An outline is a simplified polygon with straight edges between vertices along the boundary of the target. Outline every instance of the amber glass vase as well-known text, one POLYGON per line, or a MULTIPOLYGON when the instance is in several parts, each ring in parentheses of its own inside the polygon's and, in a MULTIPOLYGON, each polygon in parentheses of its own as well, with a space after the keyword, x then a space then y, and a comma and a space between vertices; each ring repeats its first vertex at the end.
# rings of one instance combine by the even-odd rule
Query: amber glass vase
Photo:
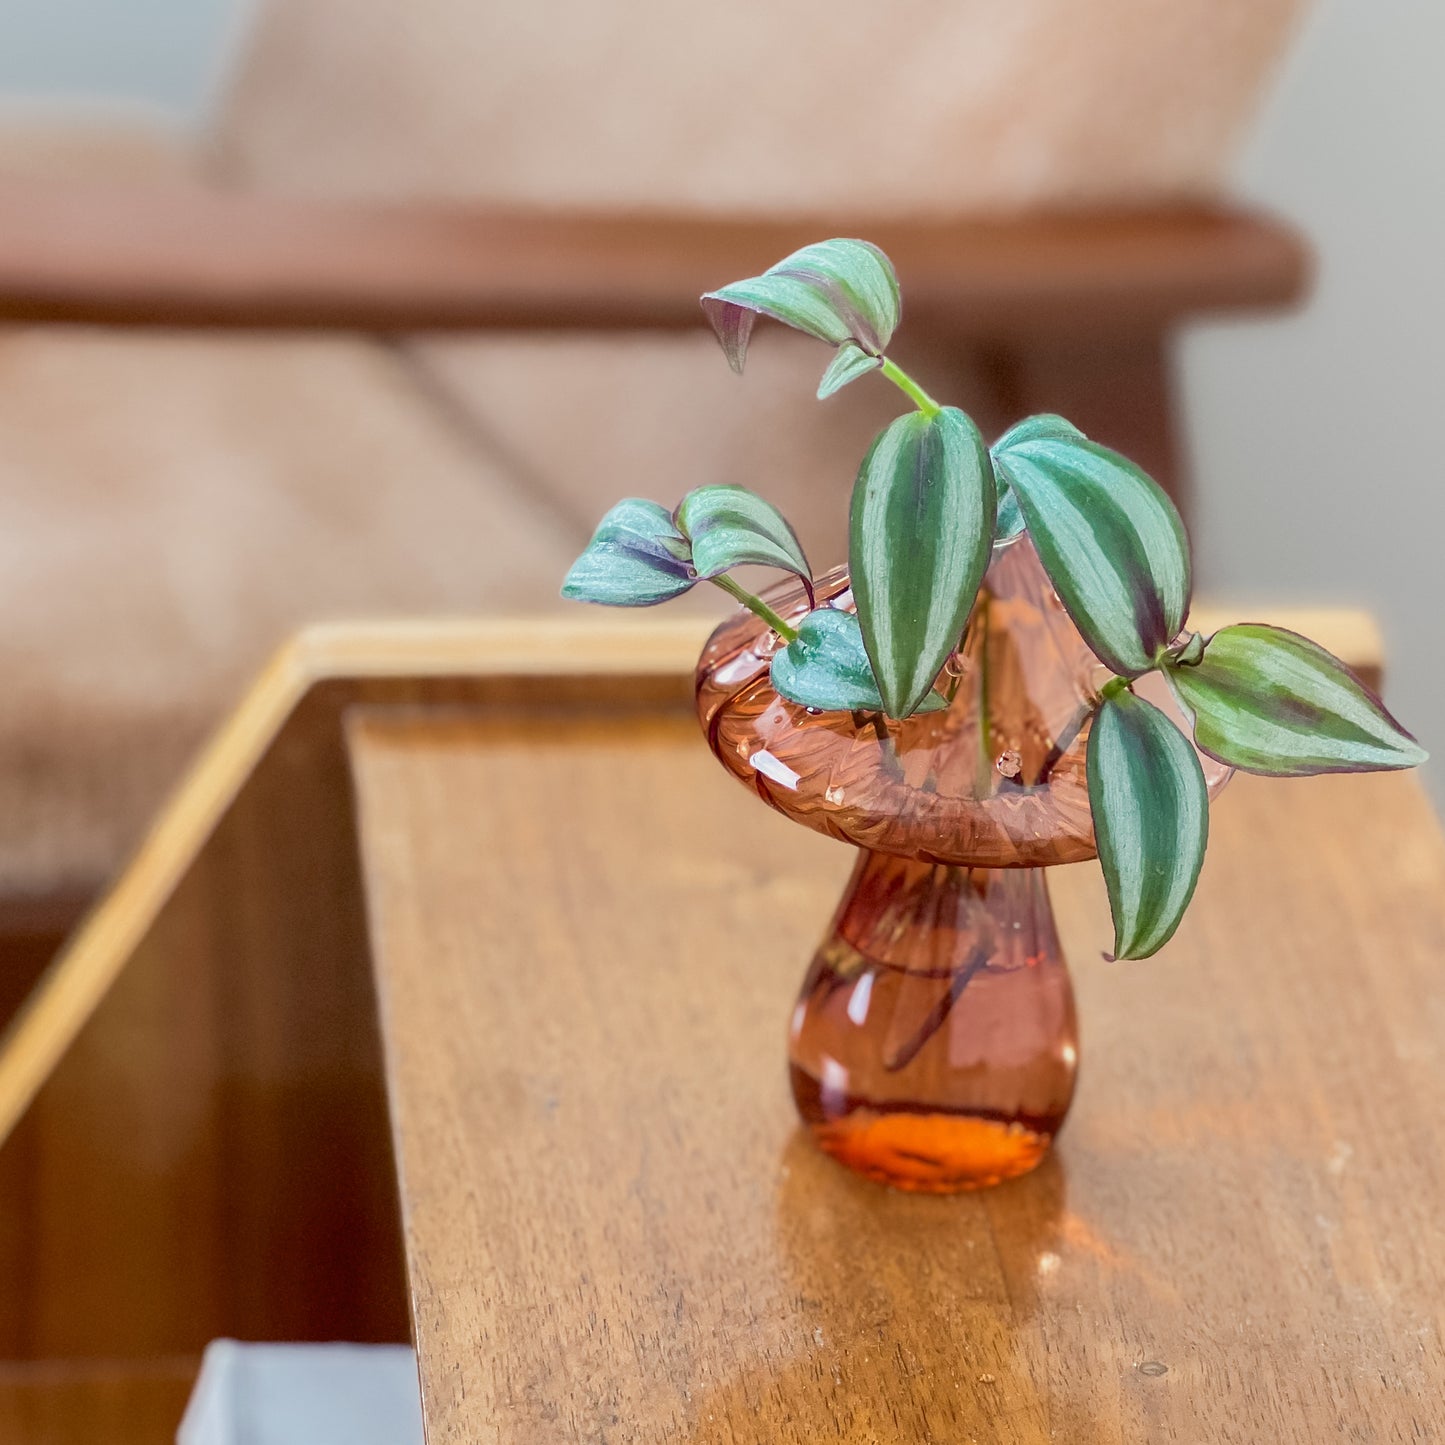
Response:
MULTIPOLYGON (((781 698, 769 684, 769 665, 780 639, 750 613, 740 613, 717 628, 698 663, 697 708, 710 745, 722 764, 781 814, 862 850, 851 881, 805 979, 789 1032, 790 1074, 800 1115, 822 1149, 858 1172, 905 1189, 948 1192, 994 1184, 1030 1170, 1046 1153, 1070 1106, 1078 1064, 1078 1039, 1072 991, 1048 900, 1044 869, 1096 855, 1085 775, 1088 717, 1104 673, 1060 605, 1026 537, 997 549, 967 628, 939 683, 952 697, 948 709, 894 722, 874 713, 816 713, 781 698)), ((821 580, 818 603, 852 610, 847 574, 836 572, 821 580)), ((808 610, 800 585, 770 593, 769 603, 789 622, 808 610)), ((1153 676, 1139 689, 1172 711, 1172 702, 1153 676)), ((1211 790, 1223 783, 1228 770, 1204 759, 1211 790)))

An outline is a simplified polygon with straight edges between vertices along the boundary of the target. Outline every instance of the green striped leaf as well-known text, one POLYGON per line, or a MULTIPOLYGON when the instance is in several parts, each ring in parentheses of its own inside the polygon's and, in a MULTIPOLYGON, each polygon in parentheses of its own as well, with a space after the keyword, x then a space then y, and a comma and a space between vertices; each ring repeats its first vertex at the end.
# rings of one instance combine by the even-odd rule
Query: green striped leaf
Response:
POLYGON ((700 302, 734 371, 742 372, 749 340, 757 314, 766 315, 836 346, 852 339, 863 351, 874 355, 882 353, 898 324, 901 306, 898 282, 891 263, 880 248, 859 240, 835 239, 804 247, 761 274, 705 294, 700 302))
POLYGON ((1006 457, 1010 449, 1030 440, 1043 439, 1087 440, 1083 432, 1060 415, 1049 413, 1040 413, 1023 419, 1016 423, 998 438, 990 450, 997 456, 1006 457))
MULTIPOLYGON (((825 711, 848 710, 881 711, 882 699, 865 649, 857 616, 825 606, 810 613, 799 624, 797 638, 774 656, 771 666, 771 684, 782 697, 801 705, 825 711)), ((917 710, 924 713, 947 707, 946 699, 931 691, 917 710)))
POLYGON ((1056 437, 1084 439, 1083 433, 1063 418, 1054 414, 1039 414, 1020 421, 1002 435, 990 449, 998 490, 997 520, 995 530, 995 544, 1011 540, 1025 530, 1024 518, 1012 488, 1008 465, 1008 448, 1037 437, 1056 437))
POLYGON ((1105 877, 1115 926, 1114 958, 1137 959, 1152 955, 1173 935, 1194 893, 1208 838, 1208 797, 1197 753, 1178 729, 1158 708, 1126 690, 1102 702, 1093 719, 1087 750, 1087 782, 1099 856, 1105 877))
POLYGON ((1114 673, 1131 678, 1150 670, 1185 622, 1190 598, 1191 570, 1188 538, 1176 508, 1160 487, 1125 457, 1079 436, 1037 434, 994 447, 994 460, 1006 478, 1054 588, 1091 649, 1114 673))
POLYGON ((1386 710, 1378 698, 1338 659, 1317 644, 1291 631, 1261 624, 1245 624, 1223 628, 1209 639, 1198 662, 1191 666, 1183 658, 1166 673, 1185 711, 1193 716, 1195 741, 1209 755, 1240 770, 1277 776, 1409 768, 1425 761, 1428 754, 1386 710))
POLYGON ((807 560, 792 528, 772 504, 741 486, 715 485, 696 489, 686 494, 673 517, 680 532, 690 540, 693 565, 699 578, 710 579, 737 565, 754 564, 781 568, 811 582, 811 575, 807 560))
POLYGON ((864 641, 889 717, 906 717, 923 701, 949 654, 957 644, 990 557, 996 506, 995 487, 986 446, 973 421, 954 407, 930 415, 920 411, 901 416, 877 436, 863 462, 853 490, 850 523, 850 574, 864 641))
POLYGON ((882 367, 882 358, 864 351, 856 342, 850 340, 841 344, 824 373, 817 390, 817 399, 825 399, 858 377, 882 367))
POLYGON ((591 541, 569 571, 561 589, 564 598, 614 606, 652 606, 669 600, 692 588, 698 576, 690 563, 690 544, 674 524, 671 514, 659 504, 641 499, 624 499, 605 514, 591 541))

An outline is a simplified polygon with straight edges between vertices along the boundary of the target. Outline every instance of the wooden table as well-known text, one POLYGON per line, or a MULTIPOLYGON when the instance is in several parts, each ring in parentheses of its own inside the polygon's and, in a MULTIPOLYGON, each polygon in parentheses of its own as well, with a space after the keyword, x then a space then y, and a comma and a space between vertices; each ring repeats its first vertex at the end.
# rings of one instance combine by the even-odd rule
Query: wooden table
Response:
POLYGON ((783 1076, 783 1027, 802 969, 847 873, 848 850, 787 824, 723 776, 698 739, 679 662, 696 641, 675 633, 607 648, 451 639, 323 637, 255 694, 140 859, 0 1055, 0 1111, 41 1071, 38 1097, 0 1158, 0 1264, 21 1236, 44 1244, 0 1326, 34 1354, 182 1356, 208 1333, 385 1338, 405 1333, 386 1230, 393 1150, 430 1445, 558 1442, 1200 1442, 1445 1440, 1445 1230, 1439 1208, 1445 1164, 1445 844, 1415 779, 1404 775, 1234 784, 1216 804, 1211 853, 1189 921, 1158 960, 1106 965, 1107 908, 1092 866, 1057 870, 1052 889, 1079 991, 1085 1061, 1075 1111, 1054 1155, 1029 1178, 954 1199, 896 1195, 843 1172, 797 1131, 783 1076), (183 1019, 199 1034, 148 1069, 141 1026, 183 1019), (103 1313, 138 1276, 138 1251, 158 1293, 128 1322, 103 1313), (373 1056, 363 1024, 372 1003, 358 933, 364 903, 383 1027, 373 1056), (357 803, 318 828, 322 801, 345 798, 349 775, 357 803))

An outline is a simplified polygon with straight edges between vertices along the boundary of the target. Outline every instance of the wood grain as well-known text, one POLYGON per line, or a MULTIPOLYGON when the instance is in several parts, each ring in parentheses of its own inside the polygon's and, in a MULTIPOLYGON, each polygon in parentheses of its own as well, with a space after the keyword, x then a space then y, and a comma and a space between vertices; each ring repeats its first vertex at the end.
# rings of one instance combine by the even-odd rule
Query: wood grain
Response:
MULTIPOLYGON (((526 621, 472 618, 322 624, 306 629, 279 651, 196 759, 125 870, 77 932, 0 1037, 0 1145, 152 928, 189 872, 206 856, 214 837, 262 761, 283 742, 299 754, 339 755, 338 713, 374 684, 373 701, 409 695, 418 701, 494 696, 507 678, 571 678, 590 696, 589 679, 609 678, 624 691, 639 679, 669 680, 681 696, 713 622, 697 616, 620 618, 580 611, 575 618, 526 621), (309 733, 300 706, 314 689, 331 708, 309 733)), ((1369 614, 1344 608, 1272 608, 1257 613, 1318 640, 1378 688, 1385 654, 1379 629, 1369 614)), ((1208 631, 1257 612, 1226 604, 1200 603, 1192 613, 1193 626, 1208 631)), ((292 810, 290 816, 304 827, 305 817, 292 810)))
MULTIPOLYGON (((708 762, 688 716, 691 670, 705 622, 579 615, 540 624, 465 621, 319 627, 283 651, 200 757, 126 872, 44 976, 0 1043, 0 1340, 0 1439, 162 1440, 169 1427, 154 1424, 178 1400, 185 1376, 156 1382, 157 1361, 192 1358, 213 1337, 404 1340, 407 1330, 401 1247, 342 726, 356 705, 470 706, 511 718, 640 705, 681 719, 693 766, 708 762)), ((1308 628, 1359 663, 1379 656, 1369 620, 1327 613, 1308 628)))
POLYGON ((569 707, 615 684, 619 695, 687 707, 698 623, 650 627, 583 615, 577 624, 453 623, 319 627, 285 649, 203 754, 125 874, 43 978, 0 1046, 0 1280, 0 1375, 33 1366, 47 1382, 0 1399, 0 1412, 45 1410, 47 1419, 115 1417, 77 1438, 131 1440, 129 1421, 154 1360, 196 1354, 213 1338, 403 1340, 408 1337, 402 1253, 340 719, 355 702, 569 707), (138 1379, 135 1391, 93 1384, 103 1364, 105 1380, 138 1379))
POLYGON ((1445 1230, 1438 1207, 1445 1171, 1445 977, 1445 845, 1416 781, 1402 775, 1233 784, 1215 807, 1215 834, 1197 901, 1178 937, 1156 961, 1106 965, 1107 907, 1093 867, 1057 870, 1054 895, 1079 986, 1085 1055, 1080 1094, 1056 1155, 1031 1177, 988 1193, 947 1199, 896 1195, 842 1172, 797 1133, 783 1075, 783 1028, 800 975, 849 868, 848 850, 790 826, 723 779, 685 717, 635 716, 362 714, 351 734, 430 1445, 490 1442, 1036 1442, 1400 1442, 1445 1438, 1445 1230))
MULTIPOLYGON (((458 204, 362 205, 184 187, 77 185, 10 181, 0 188, 0 315, 8 319, 167 326, 341 327, 380 330, 507 328, 680 328, 704 324, 696 299, 705 290, 758 271, 819 236, 856 233, 859 224, 843 215, 747 220, 666 215, 592 215, 503 212, 458 204)), ((1190 312, 1278 305, 1298 298, 1307 277, 1306 249, 1287 225, 1239 210, 1201 208, 981 221, 869 223, 867 234, 888 249, 905 279, 910 309, 951 334, 978 337, 1156 326, 1190 312)))

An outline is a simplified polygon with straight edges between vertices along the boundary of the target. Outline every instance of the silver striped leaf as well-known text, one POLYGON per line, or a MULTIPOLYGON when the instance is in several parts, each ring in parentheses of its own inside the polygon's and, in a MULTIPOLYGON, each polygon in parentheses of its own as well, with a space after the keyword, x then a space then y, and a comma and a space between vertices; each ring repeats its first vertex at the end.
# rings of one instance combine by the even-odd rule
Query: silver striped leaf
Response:
POLYGON ((1087 782, 1099 857, 1106 881, 1115 929, 1114 958, 1139 959, 1153 954, 1172 937, 1194 893, 1208 840, 1208 795, 1197 752, 1170 719, 1154 705, 1124 689, 1101 703, 1093 719, 1087 749, 1087 782))
POLYGON ((899 417, 878 435, 862 463, 853 491, 850 522, 850 572, 862 633, 888 716, 906 718, 920 705, 959 639, 990 558, 996 507, 995 485, 986 445, 971 419, 954 407, 931 414, 918 411, 899 417))
POLYGON ((811 582, 810 567, 791 525, 773 505, 748 489, 732 485, 711 485, 688 492, 673 515, 678 529, 690 541, 693 565, 700 579, 710 579, 738 565, 753 564, 781 568, 811 582))
POLYGON ((1161 488, 1127 458, 1080 436, 1035 435, 995 448, 994 456, 1018 502, 1026 526, 1054 588, 1093 652, 1117 675, 1133 678, 1153 669, 1187 618, 1191 588, 1189 541, 1177 509, 1161 488))
POLYGON ((569 571, 560 591, 565 598, 605 605, 634 607, 657 605, 690 590, 698 576, 690 561, 690 544, 674 524, 671 514, 661 504, 631 497, 618 503, 604 515, 590 542, 569 571))
POLYGON ((700 302, 734 371, 742 372, 752 329, 758 314, 766 315, 838 347, 851 338, 866 353, 877 356, 884 350, 897 327, 902 308, 897 276, 887 256, 870 242, 839 238, 806 246, 757 276, 727 285, 702 297, 700 302))
POLYGON ((1425 761, 1428 754, 1342 662, 1319 645, 1291 631, 1262 624, 1242 624, 1221 629, 1208 640, 1197 663, 1190 665, 1182 658, 1165 673, 1184 709, 1193 719, 1196 744, 1211 757, 1245 771, 1275 776, 1304 776, 1322 773, 1410 768, 1425 761))

